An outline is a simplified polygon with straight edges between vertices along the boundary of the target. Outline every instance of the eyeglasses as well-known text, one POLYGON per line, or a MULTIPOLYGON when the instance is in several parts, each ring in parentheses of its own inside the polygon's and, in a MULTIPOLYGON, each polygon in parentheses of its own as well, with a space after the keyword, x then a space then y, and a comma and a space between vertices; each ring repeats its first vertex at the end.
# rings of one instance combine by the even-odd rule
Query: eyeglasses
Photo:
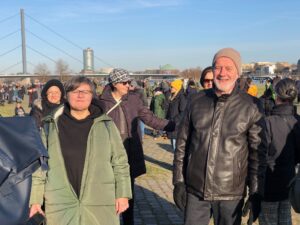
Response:
POLYGON ((209 83, 209 82, 213 83, 213 79, 204 79, 204 83, 209 83))
POLYGON ((57 95, 55 96, 61 95, 61 92, 49 92, 48 91, 47 96, 52 96, 57 95))
POLYGON ((81 94, 85 96, 92 94, 92 91, 88 90, 76 90, 69 92, 74 95, 80 95, 81 94))
POLYGON ((124 86, 128 84, 129 86, 131 83, 131 81, 126 81, 124 82, 119 82, 122 83, 124 86))
POLYGON ((216 71, 221 71, 223 69, 227 72, 229 73, 233 71, 235 69, 233 67, 227 66, 215 66, 212 68, 216 71))

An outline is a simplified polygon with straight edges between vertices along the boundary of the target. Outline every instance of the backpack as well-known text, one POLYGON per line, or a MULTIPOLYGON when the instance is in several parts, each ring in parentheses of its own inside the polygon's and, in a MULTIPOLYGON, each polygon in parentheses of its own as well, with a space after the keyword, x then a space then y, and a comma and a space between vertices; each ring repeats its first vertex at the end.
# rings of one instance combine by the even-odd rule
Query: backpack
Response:
POLYGON ((0 221, 1 225, 18 225, 25 224, 28 219, 29 213, 29 205, 32 179, 32 173, 35 172, 41 166, 43 170, 47 169, 46 159, 48 156, 47 151, 43 144, 39 133, 36 127, 34 119, 31 117, 9 117, 5 118, 0 118, 0 126, 1 130, 0 137, 0 221))

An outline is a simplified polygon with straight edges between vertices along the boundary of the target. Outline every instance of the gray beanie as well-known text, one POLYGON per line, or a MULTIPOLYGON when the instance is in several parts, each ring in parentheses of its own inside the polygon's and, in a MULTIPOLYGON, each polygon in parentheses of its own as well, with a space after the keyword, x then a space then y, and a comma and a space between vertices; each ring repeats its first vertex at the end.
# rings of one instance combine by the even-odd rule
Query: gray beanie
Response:
POLYGON ((214 66, 217 59, 221 57, 226 57, 231 59, 234 63, 238 72, 238 75, 241 75, 242 71, 242 68, 241 57, 239 53, 239 52, 232 48, 224 48, 220 50, 215 54, 215 55, 213 59, 212 66, 214 66))

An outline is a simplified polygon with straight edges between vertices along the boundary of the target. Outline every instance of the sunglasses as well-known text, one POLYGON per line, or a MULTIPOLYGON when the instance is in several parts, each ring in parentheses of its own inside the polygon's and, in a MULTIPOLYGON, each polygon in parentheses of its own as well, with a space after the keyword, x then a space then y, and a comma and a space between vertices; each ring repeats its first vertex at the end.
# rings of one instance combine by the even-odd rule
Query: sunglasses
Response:
POLYGON ((129 86, 131 83, 131 81, 126 81, 124 82, 119 82, 122 83, 124 86, 128 84, 129 86))
POLYGON ((204 79, 205 84, 206 83, 213 82, 213 79, 204 79))

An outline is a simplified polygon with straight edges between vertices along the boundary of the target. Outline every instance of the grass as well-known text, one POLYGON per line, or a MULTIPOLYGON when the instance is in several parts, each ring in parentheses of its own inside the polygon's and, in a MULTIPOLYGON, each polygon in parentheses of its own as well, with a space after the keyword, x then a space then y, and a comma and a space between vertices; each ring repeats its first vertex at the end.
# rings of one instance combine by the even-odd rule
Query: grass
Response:
MULTIPOLYGON (((6 101, 4 106, 0 106, 0 115, 3 117, 9 117, 14 116, 15 112, 15 109, 16 103, 14 103, 8 104, 6 101)), ((22 103, 22 105, 26 113, 29 113, 30 112, 30 108, 28 108, 28 97, 29 96, 25 95, 24 100, 22 103)))

